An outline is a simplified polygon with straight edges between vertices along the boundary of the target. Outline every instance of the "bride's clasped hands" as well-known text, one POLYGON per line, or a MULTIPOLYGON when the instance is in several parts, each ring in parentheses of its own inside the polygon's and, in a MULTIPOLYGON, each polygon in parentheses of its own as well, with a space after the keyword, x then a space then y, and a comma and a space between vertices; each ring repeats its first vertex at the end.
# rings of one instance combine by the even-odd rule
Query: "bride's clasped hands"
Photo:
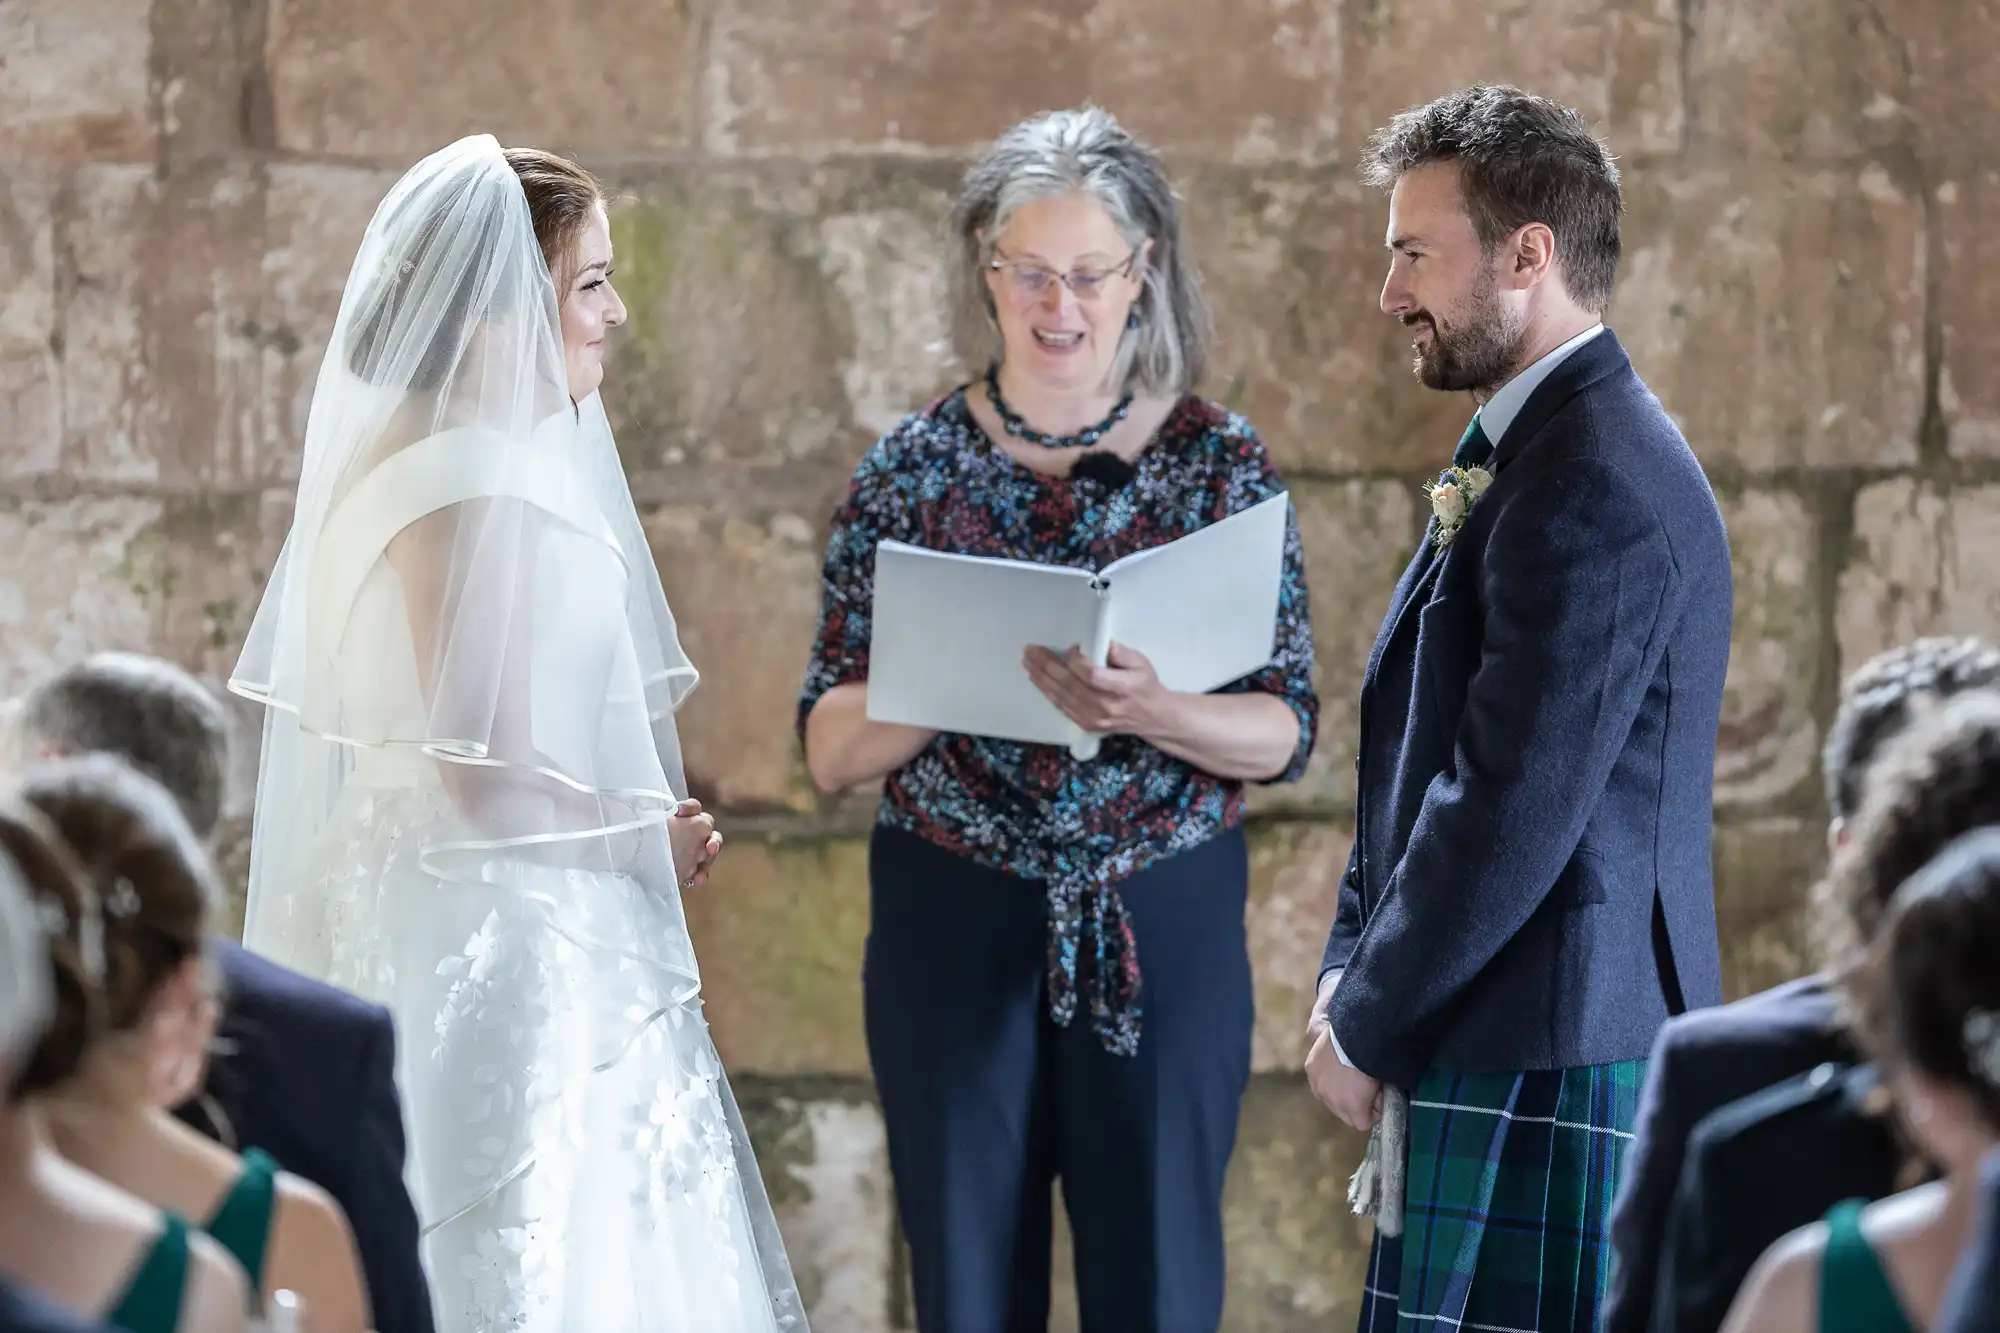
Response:
POLYGON ((669 839, 674 863, 682 887, 691 888, 706 884, 724 843, 723 835, 716 829, 714 817, 705 812, 699 800, 687 799, 678 806, 669 822, 669 839))

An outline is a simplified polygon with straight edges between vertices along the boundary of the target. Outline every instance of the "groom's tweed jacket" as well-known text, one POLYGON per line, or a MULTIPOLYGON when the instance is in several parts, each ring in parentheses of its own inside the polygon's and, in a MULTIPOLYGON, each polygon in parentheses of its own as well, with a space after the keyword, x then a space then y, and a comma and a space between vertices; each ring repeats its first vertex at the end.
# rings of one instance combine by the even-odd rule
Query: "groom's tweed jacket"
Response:
POLYGON ((1364 1072, 1406 1088, 1431 1069, 1470 1073, 1563 1068, 1644 1059, 1668 1013, 1721 999, 1711 866, 1712 770, 1731 626, 1731 564, 1726 535, 1712 490, 1689 447, 1608 330, 1571 354, 1536 388, 1495 446, 1492 484, 1442 551, 1428 537, 1400 581, 1370 657, 1360 701, 1356 835, 1322 969, 1346 969, 1327 1012, 1343 1052, 1364 1072))

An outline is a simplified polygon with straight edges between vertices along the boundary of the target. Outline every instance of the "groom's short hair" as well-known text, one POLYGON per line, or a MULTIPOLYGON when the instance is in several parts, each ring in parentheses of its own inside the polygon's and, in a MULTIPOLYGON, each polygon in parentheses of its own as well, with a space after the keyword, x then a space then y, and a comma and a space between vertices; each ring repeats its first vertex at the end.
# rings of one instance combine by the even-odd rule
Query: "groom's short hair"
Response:
POLYGON ((173 797, 197 838, 207 840, 219 822, 226 786, 229 739, 228 717, 220 700, 187 672, 164 659, 123 652, 100 652, 73 663, 32 689, 21 705, 18 725, 25 748, 51 750, 62 755, 112 754, 159 784, 173 797))
POLYGON ((1363 177, 1371 186, 1388 191, 1404 175, 1427 164, 1449 162, 1459 167, 1460 191, 1477 235, 1489 253, 1520 227, 1539 221, 1553 231, 1564 287, 1575 302, 1598 314, 1608 305, 1621 252, 1620 219, 1622 208, 1619 173, 1610 152, 1577 111, 1510 85, 1479 85, 1457 91, 1400 114, 1373 135, 1363 159, 1363 177))

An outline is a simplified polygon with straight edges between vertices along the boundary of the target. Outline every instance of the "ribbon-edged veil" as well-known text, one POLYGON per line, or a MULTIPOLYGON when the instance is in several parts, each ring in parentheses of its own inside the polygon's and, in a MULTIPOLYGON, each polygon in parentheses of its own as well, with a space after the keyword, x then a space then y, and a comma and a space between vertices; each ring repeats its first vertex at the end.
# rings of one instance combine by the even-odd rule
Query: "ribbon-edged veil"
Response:
MULTIPOLYGON (((294 521, 255 616, 230 689, 296 718, 298 734, 343 747, 405 747, 488 775, 445 774, 490 847, 569 843, 559 855, 629 862, 605 839, 666 817, 685 790, 673 714, 698 679, 682 649, 598 396, 574 407, 567 396, 555 294, 518 180, 490 135, 456 142, 414 167, 379 205, 356 258, 312 399, 294 521), (612 650, 563 656, 551 637, 579 617, 620 641, 612 650), (566 675, 586 665, 604 672, 600 681, 566 675)), ((257 839, 258 850, 300 846, 338 796, 341 773, 293 771, 290 760, 341 756, 321 743, 298 755, 285 745, 263 756, 257 818, 284 814, 284 838, 257 839)), ((287 888, 252 874, 251 917, 287 888)))
POLYGON ((630 1217, 632 1230, 660 1230, 663 1205, 643 1195, 645 1176, 740 1174, 743 1211, 712 1220, 755 1251, 747 1305, 771 1316, 731 1327, 804 1328, 797 1296, 736 1110, 708 1045, 665 826, 685 790, 673 714, 695 685, 598 396, 573 405, 567 392, 556 294, 520 183, 497 141, 483 134, 451 144, 409 170, 376 209, 348 280, 311 404, 294 522, 263 595, 229 688, 266 706, 244 934, 249 947, 388 1003, 396 1014, 412 1139, 412 1184, 427 1237, 458 1227, 478 1230, 432 1256, 434 1285, 458 1282, 438 1265, 481 1268, 488 1248, 552 1243, 573 1274, 534 1295, 549 1261, 521 1256, 503 1291, 440 1296, 440 1312, 469 1301, 505 1327, 537 1327, 532 1299, 561 1304, 577 1328, 576 1272, 607 1273, 605 1249, 632 1248, 630 1263, 603 1285, 600 1328, 670 1328, 697 1308, 643 1251, 672 1238, 577 1235, 578 1217, 630 1217), (605 1112, 606 1095, 670 1098, 677 1058, 684 1087, 705 1086, 726 1113, 727 1142, 709 1126, 705 1153, 674 1158, 660 1142, 680 1113, 668 1104, 605 1112), (513 1005, 512 1045, 470 1006, 513 1005), (631 1323, 631 1303, 652 1297, 677 1307, 631 1323), (497 1094, 512 1118, 461 1109, 497 1094), (605 1191, 603 1207, 581 1213, 572 1194, 605 1191), (515 969, 514 992, 495 991, 497 968, 515 969), (444 1162, 431 1135, 468 1159, 444 1162))

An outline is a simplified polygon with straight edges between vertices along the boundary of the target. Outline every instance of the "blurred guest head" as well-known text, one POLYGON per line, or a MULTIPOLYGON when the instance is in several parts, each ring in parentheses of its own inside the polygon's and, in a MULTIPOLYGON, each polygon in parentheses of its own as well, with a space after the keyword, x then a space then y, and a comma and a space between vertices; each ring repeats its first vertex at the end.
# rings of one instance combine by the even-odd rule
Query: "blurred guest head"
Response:
POLYGON ((1858 1035, 1889 1076, 1903 1121, 1926 1155, 1952 1174, 1971 1177, 2000 1137, 2000 827, 1988 827, 1959 838, 1910 878, 1893 896, 1871 950, 1852 980, 1858 1035))
POLYGON ((50 971, 46 958, 43 914, 21 871, 0 841, 0 1083, 10 1084, 48 1027, 53 1007, 50 971))
POLYGON ((103 976, 102 925, 85 873, 48 819, 33 807, 11 800, 0 804, 0 858, 15 886, 24 894, 34 925, 32 960, 16 970, 11 952, 7 960, 9 977, 18 978, 8 988, 16 1017, 8 1019, 4 1065, 9 1098, 48 1089, 74 1074, 103 1017, 99 989, 103 976))
POLYGON ((506 159, 518 177, 527 199, 534 229, 558 295, 565 367, 571 399, 580 403, 601 385, 607 331, 625 323, 627 311, 611 283, 613 252, 605 200, 596 177, 573 161, 539 149, 506 149, 506 159))
POLYGON ((1823 770, 1831 821, 1828 837, 1836 850, 1844 843, 1861 802, 1866 775, 1881 751, 1914 720, 1941 702, 1969 689, 1991 689, 2000 679, 2000 650, 1972 637, 1932 637, 1887 650, 1864 662, 1847 680, 1823 750, 1823 770))
POLYGON ((1196 273, 1183 243, 1177 200, 1159 157, 1103 110, 1090 107, 1038 115, 1005 132, 969 169, 952 212, 952 325, 956 355, 973 372, 1000 363, 1033 385, 1052 391, 1180 395, 1197 383, 1205 367, 1210 328, 1196 273))
POLYGON ((2000 823, 2000 694, 1976 689, 1929 710, 1889 744, 1867 773, 1858 812, 1815 895, 1814 926, 1825 965, 1837 975, 1849 974, 1861 963, 1877 933, 1887 905, 1900 886, 1956 838, 1986 825, 2000 823))
POLYGON ((1577 111, 1509 86, 1475 86, 1402 113, 1373 136, 1364 159, 1364 179, 1391 194, 1388 243, 1393 255, 1380 306, 1413 331, 1416 372, 1424 384, 1438 390, 1490 392, 1525 367, 1537 323, 1565 310, 1600 315, 1608 304, 1621 250, 1619 173, 1609 152, 1577 111))
POLYGON ((223 896, 209 860, 169 793, 113 756, 98 754, 39 765, 24 776, 20 799, 39 813, 74 858, 100 907, 102 926, 102 1020, 76 1059, 74 1075, 120 1090, 145 1089, 149 1100, 162 1105, 199 1081, 199 1071, 186 1068, 203 1060, 219 1016, 218 996, 204 950, 223 896))
POLYGON ((180 667, 162 659, 130 653, 98 653, 69 666, 33 689, 22 703, 19 723, 28 749, 43 759, 99 753, 114 755, 164 787, 174 797, 193 832, 204 840, 212 836, 221 815, 227 774, 229 735, 226 712, 214 695, 180 667))

